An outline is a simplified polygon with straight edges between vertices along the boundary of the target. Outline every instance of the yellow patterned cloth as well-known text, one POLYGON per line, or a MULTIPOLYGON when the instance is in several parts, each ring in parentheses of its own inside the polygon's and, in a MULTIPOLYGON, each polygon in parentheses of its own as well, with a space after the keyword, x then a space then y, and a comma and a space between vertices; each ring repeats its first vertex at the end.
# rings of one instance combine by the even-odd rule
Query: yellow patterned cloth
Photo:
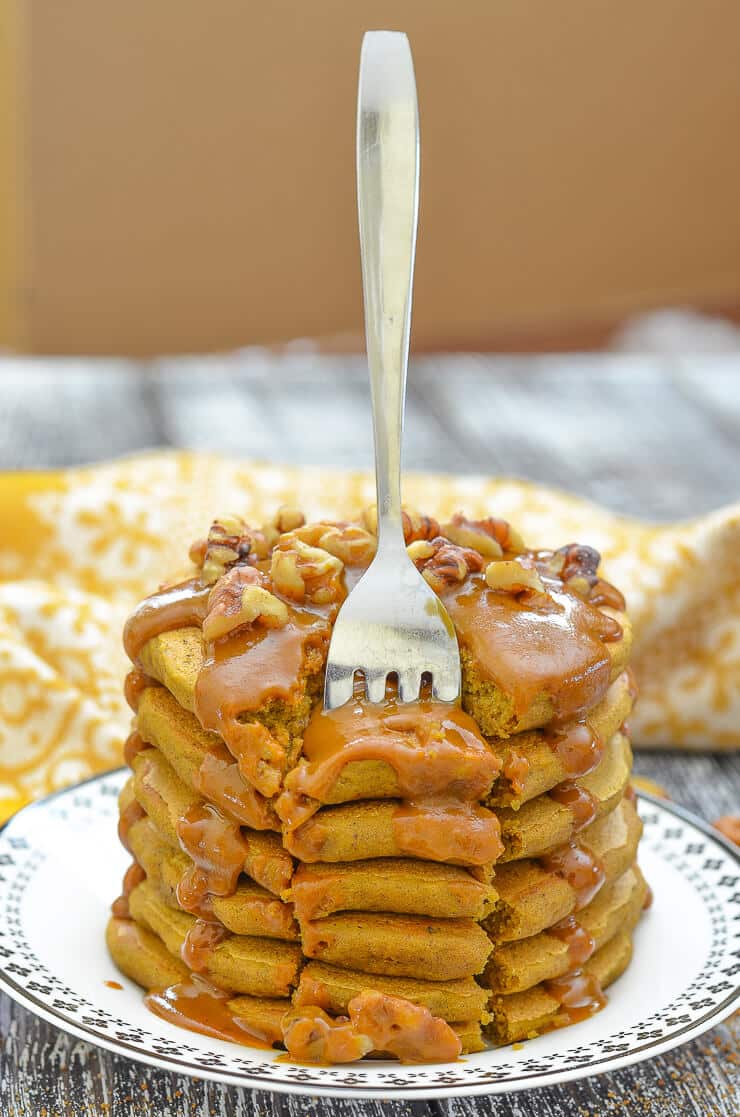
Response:
MULTIPOLYGON (((309 516, 347 516, 375 499, 370 476, 325 469, 279 467, 184 452, 139 456, 89 468, 63 472, 0 475, 0 819, 30 799, 119 763, 130 716, 120 692, 126 667, 119 633, 132 604, 156 588, 164 575, 185 567, 188 543, 204 535, 214 515, 235 510, 253 523, 264 522, 281 503, 297 504, 309 516)), ((410 474, 405 480, 404 498, 408 504, 444 519, 460 509, 475 517, 492 514, 513 521, 530 546, 557 546, 576 540, 601 550, 606 575, 625 593, 636 631, 636 667, 642 695, 631 724, 637 745, 726 750, 740 746, 740 505, 679 526, 656 526, 622 518, 574 496, 514 480, 410 474)))

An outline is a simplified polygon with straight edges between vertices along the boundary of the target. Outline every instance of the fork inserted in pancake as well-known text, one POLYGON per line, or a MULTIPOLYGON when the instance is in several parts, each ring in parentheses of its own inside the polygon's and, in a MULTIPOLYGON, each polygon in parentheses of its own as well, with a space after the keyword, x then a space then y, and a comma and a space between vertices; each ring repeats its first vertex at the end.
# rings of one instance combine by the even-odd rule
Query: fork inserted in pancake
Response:
POLYGON ((370 31, 363 40, 360 69, 357 130, 357 183, 367 349, 371 381, 376 467, 378 549, 370 567, 343 604, 333 630, 327 663, 324 700, 326 709, 335 708, 352 698, 356 672, 364 675, 367 698, 375 703, 384 700, 388 675, 397 675, 399 699, 404 703, 419 698, 423 679, 430 679, 432 696, 447 702, 459 698, 461 679, 459 652, 455 630, 441 601, 421 576, 407 554, 402 525, 400 485, 401 444, 408 357, 413 276, 418 209, 419 145, 417 96, 410 47, 405 34, 370 31))

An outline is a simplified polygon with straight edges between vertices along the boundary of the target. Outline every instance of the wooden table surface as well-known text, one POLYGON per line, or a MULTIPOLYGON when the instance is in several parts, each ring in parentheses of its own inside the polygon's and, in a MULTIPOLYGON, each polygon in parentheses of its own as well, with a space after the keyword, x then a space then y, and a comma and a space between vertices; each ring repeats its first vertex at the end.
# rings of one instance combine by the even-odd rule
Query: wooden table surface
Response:
MULTIPOLYGON (((711 356, 691 358, 605 356, 492 358, 469 355, 418 359, 410 374, 405 463, 408 468, 456 472, 505 473, 565 487, 623 512, 658 519, 688 517, 740 499, 740 358, 711 356)), ((122 361, 0 360, 0 469, 40 468, 79 464, 157 446, 183 446, 293 463, 370 467, 372 460, 368 388, 362 359, 297 352, 278 357, 258 351, 225 356, 166 360, 139 365, 122 361)), ((4 1117, 267 1117, 271 1115, 386 1115, 396 1117, 542 1117, 735 1115, 739 1112, 737 1026, 730 1022, 675 1051, 618 1072, 508 1096, 434 1102, 334 1101, 223 1087, 142 1066, 69 1037, 0 996, 0 1114, 4 1117)), ((635 770, 660 782, 673 798, 708 820, 737 810, 740 797, 739 757, 640 751, 635 770)))

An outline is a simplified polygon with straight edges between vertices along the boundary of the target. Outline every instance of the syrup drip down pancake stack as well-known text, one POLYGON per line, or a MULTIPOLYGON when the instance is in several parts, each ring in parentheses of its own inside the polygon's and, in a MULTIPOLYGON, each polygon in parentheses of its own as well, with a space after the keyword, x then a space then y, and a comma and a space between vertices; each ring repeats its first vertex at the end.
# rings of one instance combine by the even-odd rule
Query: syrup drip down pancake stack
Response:
POLYGON ((121 970, 146 989, 151 1011, 188 1028, 253 1046, 284 1047, 293 1059, 335 1063, 374 1055, 409 1062, 442 1061, 582 1019, 605 1004, 604 988, 624 970, 631 955, 631 934, 649 895, 635 860, 641 827, 630 789, 631 752, 626 722, 636 695, 628 665, 631 638, 622 595, 598 577, 598 553, 574 544, 554 552, 529 551, 505 521, 453 519, 448 525, 406 511, 403 519, 409 555, 445 604, 458 635, 463 675, 462 704, 398 703, 391 683, 384 704, 368 704, 359 678, 354 699, 330 713, 322 708, 323 672, 333 620, 376 550, 373 509, 356 522, 306 524, 298 511, 283 507, 272 523, 254 530, 237 517, 220 518, 190 552, 191 570, 143 602, 128 621, 123 641, 133 664, 125 693, 136 716, 124 755, 132 773, 121 794, 119 833, 133 859, 107 929, 108 947, 121 970))

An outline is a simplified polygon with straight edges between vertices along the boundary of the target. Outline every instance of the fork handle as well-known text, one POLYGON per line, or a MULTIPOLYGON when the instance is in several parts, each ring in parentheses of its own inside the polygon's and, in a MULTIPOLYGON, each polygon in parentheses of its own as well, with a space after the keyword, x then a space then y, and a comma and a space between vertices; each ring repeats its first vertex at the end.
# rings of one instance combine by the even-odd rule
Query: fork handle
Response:
POLYGON ((365 33, 362 46, 358 98, 357 139, 357 185, 367 351, 371 382, 375 451, 379 548, 403 544, 400 482, 401 448, 408 359, 413 277, 417 226, 419 178, 419 138, 417 96, 411 52, 406 34, 383 31, 365 33))

